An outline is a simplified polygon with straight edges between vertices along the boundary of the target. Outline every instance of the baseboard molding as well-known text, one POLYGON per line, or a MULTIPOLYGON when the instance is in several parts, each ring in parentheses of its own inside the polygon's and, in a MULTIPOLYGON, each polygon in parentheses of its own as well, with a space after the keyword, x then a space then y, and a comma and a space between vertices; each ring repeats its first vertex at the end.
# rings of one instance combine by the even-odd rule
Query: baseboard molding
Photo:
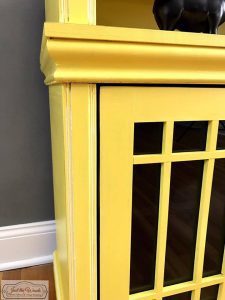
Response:
POLYGON ((0 227, 0 271, 26 267, 48 263, 53 262, 53 253, 56 248, 56 234, 55 221, 47 221, 43 222, 40 222, 25 224, 16 225, 4 227, 0 227))

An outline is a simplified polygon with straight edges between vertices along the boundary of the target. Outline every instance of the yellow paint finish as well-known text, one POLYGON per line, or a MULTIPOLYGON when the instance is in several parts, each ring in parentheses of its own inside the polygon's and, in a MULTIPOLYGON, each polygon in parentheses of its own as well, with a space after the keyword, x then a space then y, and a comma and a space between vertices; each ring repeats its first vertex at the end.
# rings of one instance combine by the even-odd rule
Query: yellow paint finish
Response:
MULTIPOLYGON (((90 24, 95 25, 96 23, 99 25, 121 27, 141 28, 152 29, 158 29, 152 12, 153 0, 144 0, 140 1, 134 0, 45 0, 46 16, 46 21, 51 22, 56 22, 82 24, 90 24), (97 23, 96 20, 96 14, 97 16, 97 23)), ((224 26, 221 26, 219 32, 224 34, 224 26)))
POLYGON ((68 22, 68 1, 70 0, 45 0, 45 18, 46 22, 55 22, 64 23, 68 22))
MULTIPOLYGON (((201 288, 220 283, 218 300, 225 299, 225 258, 223 265, 222 275, 201 278, 204 255, 204 246, 214 163, 215 159, 225 157, 225 151, 215 151, 216 132, 219 119, 225 120, 224 90, 217 88, 188 88, 116 87, 101 87, 100 108, 101 143, 100 148, 100 250, 101 300, 160 300, 164 297, 191 291, 193 300, 199 300, 201 288), (196 251, 194 281, 163 288, 163 284, 168 216, 171 162, 206 159, 204 172, 196 251), (162 163, 156 273, 154 290, 129 296, 130 243, 131 233, 132 187, 132 174, 133 164, 152 163, 162 163), (189 153, 172 153, 172 139, 173 121, 211 120, 206 151, 189 153), (149 122, 164 122, 163 154, 157 155, 133 156, 133 134, 134 122, 149 122)), ((54 266, 58 300, 96 300, 97 294, 96 190, 97 186, 96 179, 97 170, 96 163, 96 86, 89 83, 164 83, 184 83, 225 84, 225 38, 221 36, 150 30, 81 25, 76 24, 95 24, 96 8, 98 22, 115 26, 146 27, 154 27, 152 18, 147 19, 146 5, 152 6, 152 2, 130 0, 98 0, 96 5, 95 0, 46 0, 46 18, 47 22, 75 23, 69 24, 46 23, 42 44, 41 61, 42 69, 46 76, 46 84, 63 84, 50 87, 50 102, 56 223, 57 227, 57 251, 54 256, 54 266), (146 13, 136 20, 133 15, 142 12, 146 13), (115 15, 116 9, 120 12, 115 15)))
POLYGON ((70 111, 67 117, 70 121, 69 133, 71 141, 70 150, 71 160, 70 164, 71 172, 71 185, 73 206, 71 216, 74 221, 71 229, 74 240, 73 267, 75 271, 74 284, 74 300, 97 300, 97 235, 96 231, 97 217, 97 211, 96 192, 97 184, 96 179, 97 175, 96 158, 96 149, 97 145, 96 140, 96 89, 95 85, 86 85, 78 84, 71 86, 70 107, 70 111))
POLYGON ((84 24, 88 24, 88 0, 68 0, 69 14, 69 22, 71 23, 84 24))
POLYGON ((169 199, 170 189, 171 164, 171 162, 162 164, 161 168, 161 172, 160 195, 159 215, 158 226, 157 249, 156 259, 155 280, 155 287, 156 295, 158 296, 162 294, 164 282, 165 257, 166 251, 167 230, 168 222, 169 199))
POLYGON ((96 21, 96 16, 95 18, 96 12, 96 5, 95 0, 67 0, 68 2, 68 22, 71 23, 82 24, 86 24, 95 25, 96 21))
POLYGON ((123 42, 155 44, 170 45, 191 45, 199 47, 200 46, 220 48, 220 47, 225 48, 225 37, 217 35, 212 35, 191 33, 183 32, 185 33, 167 31, 149 30, 141 29, 119 28, 103 26, 95 26, 72 24, 74 23, 68 24, 52 23, 46 22, 44 29, 44 34, 46 37, 53 38, 79 39, 84 40, 86 39, 91 40, 103 40, 115 42, 118 41, 123 42))
POLYGON ((140 1, 134 0, 97 0, 97 25, 112 26, 120 27, 143 28, 154 29, 158 29, 152 12, 153 4, 153 0, 144 0, 140 1))
POLYGON ((72 23, 77 24, 88 24, 95 25, 96 6, 95 0, 45 0, 45 3, 46 21, 49 22, 72 23))
POLYGON ((62 300, 69 299, 69 268, 68 245, 68 217, 69 219, 68 210, 67 187, 66 162, 66 149, 65 124, 66 102, 68 86, 61 86, 51 86, 49 90, 50 106, 51 129, 52 149, 53 168, 54 190, 54 200, 55 208, 56 226, 57 248, 57 262, 60 268, 56 269, 63 274, 57 274, 57 278, 62 278, 61 286, 62 290, 61 292, 63 296, 62 300))
MULTIPOLYGON (((111 26, 122 27, 139 28, 154 29, 158 29, 154 16, 152 11, 153 7, 154 0, 109 0, 97 0, 97 8, 96 6, 97 14, 97 25, 111 26)), ((219 31, 220 35, 225 33, 225 25, 222 26, 220 26, 219 31)))
POLYGON ((225 150, 220 150, 218 151, 212 151, 203 152, 203 151, 175 153, 168 154, 144 155, 134 155, 134 156, 133 160, 134 164, 140 164, 157 163, 174 162, 189 161, 200 160, 204 159, 204 160, 212 158, 216 159, 223 158, 225 157, 225 150))
POLYGON ((59 22, 61 18, 61 11, 60 0, 45 0, 45 18, 46 22, 59 22))
POLYGON ((202 279, 201 287, 203 288, 208 287, 214 285, 220 284, 223 283, 225 278, 224 279, 224 275, 219 275, 221 274, 217 275, 206 277, 202 279))
POLYGON ((225 117, 224 112, 224 97, 225 93, 223 88, 195 88, 187 87, 183 88, 169 87, 160 88, 150 87, 137 88, 125 87, 121 87, 121 89, 115 89, 112 94, 112 101, 118 98, 121 93, 125 93, 130 102, 131 103, 137 99, 141 99, 141 105, 136 105, 134 115, 136 122, 145 122, 151 120, 152 122, 171 121, 175 119, 178 121, 215 120, 221 120, 225 117), (157 105, 153 105, 148 109, 143 110, 143 106, 145 108, 149 107, 149 99, 157 99, 157 105), (212 119, 208 119, 210 115, 212 119), (198 106, 199 109, 195 108, 198 106))
MULTIPOLYGON (((164 280, 165 259, 166 251, 167 230, 168 222, 169 201, 170 189, 171 165, 171 161, 165 163, 161 165, 161 176, 160 191, 159 212, 158 229, 157 248, 156 259, 155 282, 155 286, 156 294, 161 294, 163 290, 164 280)), ((162 152, 166 155, 172 153, 172 141, 174 125, 174 122, 168 122, 164 124, 162 152)))
MULTIPOLYGON (((160 300, 164 297, 171 296, 185 292, 192 291, 192 299, 199 300, 201 288, 217 284, 224 283, 225 278, 224 274, 205 278, 202 277, 208 217, 215 158, 225 158, 225 150, 216 150, 219 120, 225 120, 225 90, 220 88, 144 87, 133 86, 107 87, 100 88, 100 219, 100 263, 101 285, 100 289, 101 299, 140 300, 160 300), (163 283, 167 233, 170 183, 171 161, 205 160, 199 218, 193 281, 187 282, 166 287, 163 287, 163 283), (162 163, 157 251, 156 259, 155 290, 129 295, 130 249, 132 199, 132 183, 133 163, 156 163, 162 163), (175 121, 198 121, 200 120, 209 121, 206 151, 182 153, 172 153, 173 126, 175 121), (134 125, 138 122, 164 122, 164 129, 162 155, 137 155, 133 155, 133 143, 134 125)), ((224 287, 221 285, 219 300, 223 300, 224 287)))
POLYGON ((53 260, 54 278, 55 284, 56 296, 57 300, 63 300, 66 298, 63 295, 63 289, 64 291, 63 285, 63 281, 62 274, 63 276, 61 269, 60 263, 58 257, 57 250, 56 250, 53 255, 53 260))
POLYGON ((117 299, 124 300, 129 300, 129 281, 130 259, 131 218, 132 196, 132 178, 133 166, 132 162, 133 142, 133 125, 131 122, 131 105, 126 106, 126 113, 124 110, 125 106, 121 107, 121 98, 115 99, 112 103, 110 94, 111 88, 101 88, 100 102, 100 281, 100 299, 105 300, 113 300, 117 299), (117 158, 114 161, 113 157, 117 158))
MULTIPOLYGON (((199 289, 202 288, 208 287, 214 285, 220 284, 222 287, 221 283, 225 282, 224 281, 224 276, 222 275, 215 275, 213 276, 207 277, 202 279, 202 283, 198 285, 195 284, 197 283, 191 282, 186 282, 170 286, 164 287, 162 293, 160 294, 155 293, 157 292, 152 291, 148 291, 130 295, 129 300, 151 300, 160 299, 163 297, 168 297, 192 291, 195 292, 196 290, 199 296, 199 289)), ((222 298, 217 298, 220 299, 224 299, 222 298)))
POLYGON ((55 276, 57 284, 57 293, 60 300, 95 300, 97 296, 97 289, 96 224, 96 110, 96 91, 94 85, 80 85, 76 86, 66 85, 54 85, 50 87, 50 108, 52 140, 53 172, 54 181, 55 209, 57 232, 57 250, 54 259, 54 264, 55 276))
MULTIPOLYGON (((200 284, 202 281, 203 268, 204 264, 205 249, 207 230, 208 221, 210 204, 213 178, 214 167, 215 163, 215 159, 209 156, 209 159, 204 161, 204 166, 202 187, 200 205, 199 214, 198 231, 197 236, 195 257, 194 272, 194 279, 195 283, 200 284)), ((216 151, 217 138, 218 136, 219 120, 209 122, 208 134, 207 141, 206 149, 209 151, 216 151)), ((195 291, 192 296, 192 300, 199 300, 201 292, 200 288, 195 291)))
POLYGON ((225 67, 225 37, 213 36, 188 33, 155 31, 153 30, 118 28, 99 26, 78 25, 72 24, 49 24, 45 26, 41 57, 42 70, 46 77, 46 83, 50 84, 55 83, 70 82, 101 83, 165 83, 190 83, 225 84, 225 79, 224 69, 225 67))
MULTIPOLYGON (((223 282, 224 283, 220 285, 218 295, 218 299, 221 300, 225 299, 225 278, 224 278, 223 282)), ((221 272, 223 275, 224 276, 225 276, 225 252, 224 250, 223 263, 221 272)))

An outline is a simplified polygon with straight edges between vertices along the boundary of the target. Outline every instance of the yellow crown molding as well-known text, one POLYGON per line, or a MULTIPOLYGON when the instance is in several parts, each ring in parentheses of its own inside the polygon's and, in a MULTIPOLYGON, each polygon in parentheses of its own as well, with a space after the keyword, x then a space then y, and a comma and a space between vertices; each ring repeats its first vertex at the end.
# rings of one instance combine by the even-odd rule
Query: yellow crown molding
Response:
POLYGON ((46 77, 46 83, 49 84, 70 82, 91 83, 179 83, 210 84, 225 84, 225 37, 205 34, 201 34, 174 32, 166 32, 155 30, 120 28, 85 25, 50 23, 46 23, 44 29, 44 34, 42 43, 41 60, 41 68, 46 77))

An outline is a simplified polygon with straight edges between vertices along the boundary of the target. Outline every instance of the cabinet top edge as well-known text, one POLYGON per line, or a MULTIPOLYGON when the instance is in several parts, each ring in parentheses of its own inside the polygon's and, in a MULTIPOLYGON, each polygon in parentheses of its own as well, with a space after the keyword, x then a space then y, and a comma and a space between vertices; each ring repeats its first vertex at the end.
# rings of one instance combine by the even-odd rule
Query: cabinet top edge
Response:
POLYGON ((67 23, 45 23, 44 28, 44 37, 48 39, 48 38, 59 39, 92 40, 122 42, 138 43, 157 44, 181 45, 183 46, 188 45, 204 47, 225 47, 225 35, 214 35, 199 33, 193 33, 173 31, 164 31, 148 29, 125 28, 119 27, 100 26, 92 25, 82 25, 67 23))

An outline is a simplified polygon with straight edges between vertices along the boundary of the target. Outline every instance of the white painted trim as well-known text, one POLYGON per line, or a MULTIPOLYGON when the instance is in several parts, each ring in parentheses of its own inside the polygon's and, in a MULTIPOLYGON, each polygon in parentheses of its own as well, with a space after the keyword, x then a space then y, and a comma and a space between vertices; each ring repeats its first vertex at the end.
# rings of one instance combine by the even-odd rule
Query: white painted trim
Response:
POLYGON ((15 269, 27 267, 38 265, 46 264, 54 262, 53 261, 53 255, 48 255, 50 256, 45 256, 41 257, 33 258, 25 260, 14 261, 10 262, 2 263, 0 265, 0 271, 10 270, 15 269))
POLYGON ((31 266, 42 264, 49 263, 53 261, 53 253, 56 248, 56 234, 55 221, 46 221, 44 222, 40 222, 25 224, 16 225, 4 227, 0 227, 0 271, 8 270, 13 269, 31 266))

